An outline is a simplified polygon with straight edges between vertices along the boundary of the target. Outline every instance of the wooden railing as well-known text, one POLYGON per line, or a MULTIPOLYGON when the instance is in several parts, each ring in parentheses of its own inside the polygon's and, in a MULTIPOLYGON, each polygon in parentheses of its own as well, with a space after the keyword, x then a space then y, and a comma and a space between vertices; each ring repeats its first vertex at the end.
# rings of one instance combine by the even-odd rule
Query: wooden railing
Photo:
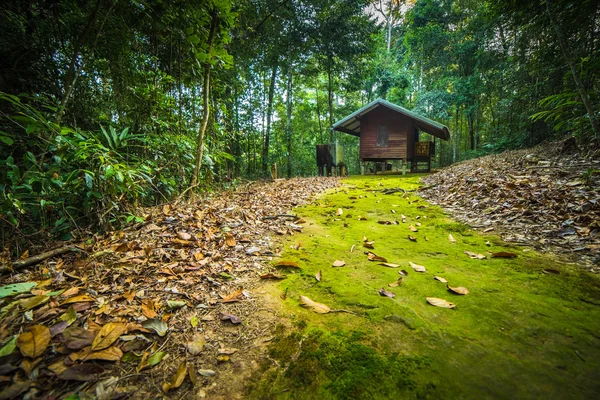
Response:
POLYGON ((415 156, 420 157, 429 157, 430 155, 430 147, 431 143, 432 142, 429 141, 425 142, 418 142, 416 143, 415 152, 415 156))

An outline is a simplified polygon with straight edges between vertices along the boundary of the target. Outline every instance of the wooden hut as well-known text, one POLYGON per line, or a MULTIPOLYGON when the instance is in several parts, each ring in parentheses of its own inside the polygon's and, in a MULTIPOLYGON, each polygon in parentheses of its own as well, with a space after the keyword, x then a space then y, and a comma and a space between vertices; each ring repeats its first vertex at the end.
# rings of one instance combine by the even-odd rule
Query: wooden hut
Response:
POLYGON ((335 130, 360 137, 360 159, 364 162, 370 161, 386 163, 387 160, 402 160, 410 163, 412 171, 417 171, 419 163, 427 162, 427 172, 431 165, 431 156, 435 154, 435 138, 446 140, 450 139, 450 132, 446 126, 382 99, 377 99, 337 122, 331 127, 335 130), (420 132, 425 132, 433 136, 433 141, 426 141, 420 140, 420 132))

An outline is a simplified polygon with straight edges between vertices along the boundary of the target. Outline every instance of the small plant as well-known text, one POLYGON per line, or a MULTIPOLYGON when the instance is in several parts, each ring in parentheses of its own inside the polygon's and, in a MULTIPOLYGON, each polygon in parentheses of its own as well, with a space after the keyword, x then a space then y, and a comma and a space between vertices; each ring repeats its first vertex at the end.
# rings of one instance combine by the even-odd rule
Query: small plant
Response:
POLYGON ((587 170, 583 172, 582 176, 583 182, 584 180, 585 185, 590 185, 595 174, 600 174, 600 169, 590 168, 587 169, 587 170))

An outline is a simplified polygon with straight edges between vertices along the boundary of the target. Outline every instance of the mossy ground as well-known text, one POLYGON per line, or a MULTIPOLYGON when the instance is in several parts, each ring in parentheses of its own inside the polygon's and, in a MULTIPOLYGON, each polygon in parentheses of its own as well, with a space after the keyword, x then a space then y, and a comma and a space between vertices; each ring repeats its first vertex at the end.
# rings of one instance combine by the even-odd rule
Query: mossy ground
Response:
POLYGON ((600 398, 600 278, 523 247, 512 247, 495 237, 482 235, 452 220, 439 208, 429 204, 412 192, 385 195, 378 190, 395 187, 413 190, 419 186, 419 176, 378 176, 345 178, 343 187, 330 191, 313 204, 296 210, 306 221, 303 232, 284 243, 282 259, 299 261, 300 271, 288 271, 288 279, 271 285, 273 297, 288 292, 283 308, 295 328, 280 329, 271 346, 269 361, 251 388, 248 397, 259 398, 537 398, 541 399, 600 398), (399 277, 398 269, 388 268, 367 260, 362 243, 363 236, 375 242, 372 251, 409 272, 399 287, 387 287, 399 277), (317 314, 299 306, 299 294, 334 308, 356 313, 317 314), (463 297, 449 292, 444 284, 432 278, 436 275, 444 277, 450 285, 467 287, 471 293, 463 297), (458 305, 454 310, 434 307, 426 303, 425 297, 440 297, 458 305), (513 259, 490 258, 489 252, 509 251, 519 255, 513 259), (427 273, 415 273, 409 266, 409 261, 426 266, 427 273), (469 259, 464 250, 488 255, 485 260, 469 259), (381 297, 377 291, 381 288, 394 292, 395 298, 381 297), (334 269, 331 264, 336 259, 345 261, 346 266, 334 269), (379 225, 378 220, 399 221, 398 225, 379 225), (543 274, 544 269, 559 270, 561 275, 543 274), (317 282, 313 275, 322 270, 322 282, 317 282), (420 224, 418 232, 411 232, 407 226, 420 224), (341 217, 335 215, 338 207, 345 211, 341 217), (450 232, 457 241, 452 244, 448 238, 450 232), (409 234, 417 238, 417 243, 407 239, 409 234), (290 247, 302 243, 298 251, 290 247))

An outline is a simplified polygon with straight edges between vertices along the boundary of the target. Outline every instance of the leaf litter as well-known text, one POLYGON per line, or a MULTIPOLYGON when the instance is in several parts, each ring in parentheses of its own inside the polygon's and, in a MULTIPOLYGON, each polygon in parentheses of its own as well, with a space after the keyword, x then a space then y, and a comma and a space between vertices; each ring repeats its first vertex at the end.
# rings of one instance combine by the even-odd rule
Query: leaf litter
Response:
MULTIPOLYGON (((309 203, 317 193, 338 185, 337 178, 301 178, 244 184, 229 192, 227 196, 212 195, 195 202, 182 202, 137 210, 144 221, 104 235, 96 235, 90 241, 77 245, 84 251, 44 260, 40 264, 13 274, 0 288, 0 356, 9 357, 14 368, 4 375, 13 397, 23 396, 32 387, 45 387, 44 395, 60 398, 74 391, 83 382, 99 382, 79 389, 84 396, 94 396, 105 391, 115 397, 161 397, 154 389, 161 387, 171 395, 196 381, 196 374, 208 379, 228 379, 228 372, 219 373, 218 349, 238 348, 245 357, 257 357, 261 350, 254 344, 264 336, 265 318, 276 319, 276 314, 266 317, 258 314, 260 305, 246 297, 264 279, 279 279, 286 276, 272 272, 274 267, 299 269, 298 263, 292 260, 272 261, 280 250, 270 237, 277 233, 292 237, 301 230, 301 217, 295 216, 293 225, 288 221, 294 207, 309 203), (182 348, 194 353, 201 347, 200 352, 185 365, 176 356, 182 348), (106 379, 100 382, 100 376, 125 376, 118 387, 106 379), (202 329, 206 346, 196 335, 198 329, 202 329), (156 381, 157 385, 147 385, 148 378, 156 381), (60 349, 60 353, 48 349, 60 349)), ((39 254, 52 244, 30 249, 32 254, 39 254)), ((219 398, 218 385, 205 388, 219 398)), ((11 263, 3 252, 0 262, 11 263)))

